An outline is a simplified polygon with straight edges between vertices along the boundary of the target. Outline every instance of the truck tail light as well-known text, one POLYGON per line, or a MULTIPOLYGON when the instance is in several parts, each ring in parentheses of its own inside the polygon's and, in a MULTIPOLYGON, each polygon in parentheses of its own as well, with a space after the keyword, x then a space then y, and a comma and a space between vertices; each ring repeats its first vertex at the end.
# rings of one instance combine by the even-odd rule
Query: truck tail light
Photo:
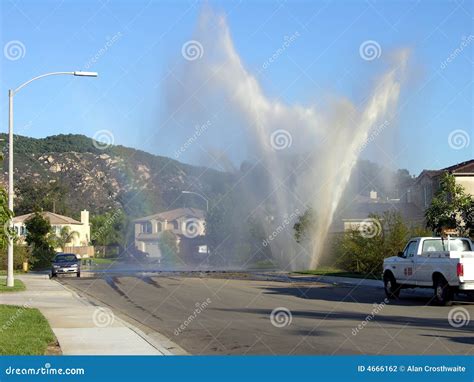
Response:
POLYGON ((462 263, 458 263, 457 266, 457 276, 460 277, 464 276, 464 268, 462 263))

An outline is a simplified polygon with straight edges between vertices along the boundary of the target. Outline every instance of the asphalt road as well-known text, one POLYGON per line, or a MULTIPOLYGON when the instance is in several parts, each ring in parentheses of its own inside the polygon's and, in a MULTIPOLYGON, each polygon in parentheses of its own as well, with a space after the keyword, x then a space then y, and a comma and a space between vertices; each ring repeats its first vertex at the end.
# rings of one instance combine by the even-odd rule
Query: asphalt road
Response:
POLYGON ((451 307, 430 306, 427 294, 402 293, 402 300, 385 304, 383 290, 370 287, 339 286, 305 282, 291 283, 240 279, 128 275, 120 276, 109 275, 98 277, 65 277, 58 279, 63 283, 108 305, 122 317, 129 317, 164 335, 192 354, 455 354, 474 354, 474 304, 458 303, 451 307), (450 325, 448 317, 450 313, 455 316, 454 326, 450 325))

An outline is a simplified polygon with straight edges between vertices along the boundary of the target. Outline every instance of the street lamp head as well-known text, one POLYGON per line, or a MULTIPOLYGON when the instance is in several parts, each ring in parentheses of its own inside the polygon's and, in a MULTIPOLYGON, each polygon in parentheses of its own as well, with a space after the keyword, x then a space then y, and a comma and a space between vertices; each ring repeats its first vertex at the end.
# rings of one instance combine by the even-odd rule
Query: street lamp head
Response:
POLYGON ((76 72, 73 72, 74 76, 92 77, 97 77, 99 73, 95 72, 78 71, 74 71, 76 72))

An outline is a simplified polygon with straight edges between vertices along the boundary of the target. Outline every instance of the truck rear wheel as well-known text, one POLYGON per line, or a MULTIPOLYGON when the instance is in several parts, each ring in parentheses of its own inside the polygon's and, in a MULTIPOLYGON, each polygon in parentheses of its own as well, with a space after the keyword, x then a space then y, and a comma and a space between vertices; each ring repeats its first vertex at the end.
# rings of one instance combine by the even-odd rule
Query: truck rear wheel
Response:
POLYGON ((443 276, 437 276, 434 280, 434 303, 438 305, 445 306, 451 306, 454 295, 452 288, 450 287, 448 283, 443 276))
POLYGON ((384 285, 385 293, 387 298, 392 300, 394 299, 398 299, 400 294, 400 286, 396 281, 394 276, 390 273, 386 273, 384 276, 384 285))

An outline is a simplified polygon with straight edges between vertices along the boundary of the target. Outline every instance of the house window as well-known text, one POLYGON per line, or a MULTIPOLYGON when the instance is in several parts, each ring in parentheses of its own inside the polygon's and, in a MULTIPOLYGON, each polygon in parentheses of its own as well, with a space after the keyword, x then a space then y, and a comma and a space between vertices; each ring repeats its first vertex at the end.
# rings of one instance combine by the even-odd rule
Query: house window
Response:
POLYGON ((147 222, 142 224, 142 232, 148 234, 152 233, 152 224, 149 222, 147 222))

